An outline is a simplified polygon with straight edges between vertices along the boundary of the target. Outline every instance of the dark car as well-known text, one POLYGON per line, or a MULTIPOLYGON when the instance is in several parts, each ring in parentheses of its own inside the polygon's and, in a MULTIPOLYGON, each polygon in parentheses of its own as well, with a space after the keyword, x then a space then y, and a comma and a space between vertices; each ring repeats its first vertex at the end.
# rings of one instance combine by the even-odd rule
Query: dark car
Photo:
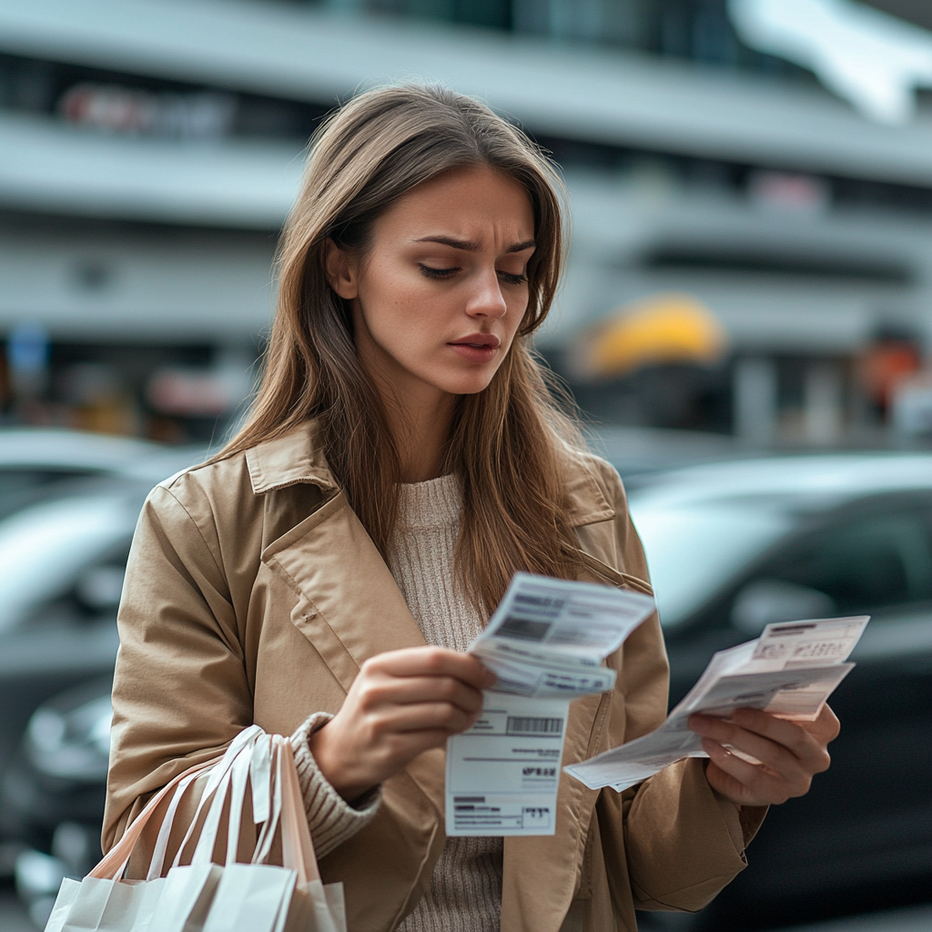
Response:
MULTIPOLYGON (((831 700, 843 723, 843 734, 832 746, 833 768, 816 778, 809 796, 772 809, 748 853, 750 867, 707 908, 697 916, 642 914, 643 928, 743 932, 927 899, 932 865, 932 797, 928 790, 932 759, 932 455, 796 457, 715 464, 652 474, 630 495, 631 509, 645 543, 670 651, 673 702, 688 690, 715 651, 752 638, 771 621, 867 612, 874 617, 853 657, 859 664, 831 700)), ((80 873, 93 861, 102 810, 108 680, 52 701, 37 712, 2 793, 8 797, 18 788, 24 835, 36 849, 20 858, 19 883, 40 914, 63 872, 80 873)))
POLYGON ((2 784, 2 807, 7 816, 7 829, 17 841, 19 851, 15 863, 18 891, 37 927, 44 927, 63 876, 83 877, 101 857, 99 836, 104 803, 111 717, 110 690, 112 677, 107 675, 55 696, 38 708, 30 720, 22 745, 5 773, 2 784))
POLYGON ((859 664, 830 700, 842 723, 842 734, 831 747, 832 769, 816 777, 809 795, 772 809, 748 852, 749 867, 702 913, 688 921, 647 917, 645 925, 712 932, 740 932, 924 900, 932 886, 932 640, 932 455, 854 455, 795 457, 699 466, 659 475, 630 495, 632 513, 645 545, 667 641, 672 670, 671 701, 677 702, 697 679, 713 652, 755 637, 767 622, 866 613, 873 617, 852 658, 859 664))
MULTIPOLYGON (((70 495, 26 508, 0 522, 0 693, 0 780, 5 772, 34 710, 50 697, 94 678, 111 674, 118 644, 115 620, 129 547, 139 510, 149 485, 112 478, 102 485, 95 481, 70 495)), ((17 837, 17 812, 0 803, 0 841, 17 837)))

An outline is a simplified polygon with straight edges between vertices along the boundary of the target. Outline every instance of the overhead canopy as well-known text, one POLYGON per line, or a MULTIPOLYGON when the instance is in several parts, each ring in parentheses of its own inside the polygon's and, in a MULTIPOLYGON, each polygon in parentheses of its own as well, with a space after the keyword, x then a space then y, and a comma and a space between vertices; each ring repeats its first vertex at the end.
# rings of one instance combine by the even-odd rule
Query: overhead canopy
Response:
POLYGON ((870 124, 849 106, 818 88, 776 82, 761 76, 583 45, 470 29, 454 29, 268 3, 203 0, 6 0, 0 6, 0 49, 6 52, 328 104, 347 97, 369 83, 415 77, 445 81, 458 90, 483 96, 495 107, 515 116, 536 133, 846 176, 914 184, 932 184, 932 122, 920 118, 901 128, 870 124))

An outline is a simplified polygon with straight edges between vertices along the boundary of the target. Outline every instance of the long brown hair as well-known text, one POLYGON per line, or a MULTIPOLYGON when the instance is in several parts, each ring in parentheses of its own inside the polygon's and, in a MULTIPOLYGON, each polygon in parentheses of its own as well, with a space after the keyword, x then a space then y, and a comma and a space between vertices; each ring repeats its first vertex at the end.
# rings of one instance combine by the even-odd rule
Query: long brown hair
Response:
POLYGON ((521 569, 553 576, 572 576, 578 566, 574 536, 565 515, 562 461, 573 428, 552 402, 544 371, 527 348, 528 337, 541 325, 553 301, 563 261, 563 228, 559 180, 545 156, 521 133, 478 101, 441 87, 406 85, 371 90, 359 96, 328 117, 314 136, 301 192, 287 222, 278 255, 279 284, 278 307, 265 357, 263 378, 245 425, 217 458, 222 458, 287 432, 309 418, 319 419, 327 461, 369 535, 384 557, 397 519, 401 470, 399 451, 378 392, 357 358, 349 305, 329 285, 325 264, 327 240, 365 255, 374 219, 414 186, 453 169, 476 165, 490 166, 516 179, 526 190, 534 211, 536 248, 528 265, 529 303, 516 339, 486 390, 459 398, 445 457, 445 470, 458 474, 463 490, 462 526, 456 549, 457 576, 474 605, 489 610, 499 601, 514 571, 521 569))

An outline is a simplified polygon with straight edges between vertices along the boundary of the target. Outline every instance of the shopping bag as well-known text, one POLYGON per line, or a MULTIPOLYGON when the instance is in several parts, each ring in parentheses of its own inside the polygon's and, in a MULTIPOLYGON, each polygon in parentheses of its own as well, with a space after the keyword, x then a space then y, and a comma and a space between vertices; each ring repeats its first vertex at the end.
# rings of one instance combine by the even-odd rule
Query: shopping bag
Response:
POLYGON ((258 932, 276 932, 281 925, 282 914, 286 915, 295 891, 297 876, 295 871, 276 866, 257 864, 233 864, 224 868, 223 872, 210 913, 203 927, 203 932, 236 932, 248 929, 258 932))
MULTIPOLYGON (((124 871, 135 844, 145 828, 179 786, 187 788, 208 765, 198 765, 181 774, 154 796, 128 829, 119 843, 84 880, 64 879, 46 925, 45 932, 144 932, 150 928, 150 920, 166 881, 156 876, 149 882, 116 880, 124 871)), ((173 800, 171 808, 177 808, 178 802, 173 800)))
POLYGON ((65 878, 62 882, 60 889, 52 908, 44 932, 61 932, 68 913, 81 887, 81 882, 70 878, 65 878))
POLYGON ((89 878, 81 881, 65 878, 46 925, 46 932, 124 932, 126 928, 141 929, 139 916, 151 909, 153 899, 158 896, 157 886, 146 884, 117 884, 112 881, 89 878))
POLYGON ((155 932, 200 932, 208 915, 222 875, 222 868, 213 864, 200 864, 173 867, 163 880, 145 881, 142 886, 161 885, 157 895, 147 905, 149 910, 142 909, 137 916, 134 932, 143 932, 147 928, 155 932))
POLYGON ((45 932, 324 932, 347 932, 342 885, 321 883, 289 739, 251 727, 240 733, 220 759, 193 767, 177 777, 152 798, 111 852, 82 881, 64 880, 45 932), (170 836, 183 800, 189 799, 198 781, 204 788, 172 863, 165 869, 170 836), (144 880, 132 881, 121 878, 145 828, 157 832, 144 880), (238 862, 244 844, 253 848, 249 863, 238 862), (275 850, 281 850, 281 864, 269 863, 275 850), (179 863, 194 844, 189 865, 179 863), (248 801, 253 818, 243 823, 248 801))
POLYGON ((292 900, 292 908, 277 932, 304 932, 309 929, 318 932, 347 932, 345 904, 342 883, 323 884, 320 877, 291 748, 287 739, 281 739, 275 743, 277 757, 274 771, 276 779, 282 786, 273 793, 273 808, 281 807, 280 819, 283 862, 286 867, 294 866, 297 874, 296 890, 292 900))

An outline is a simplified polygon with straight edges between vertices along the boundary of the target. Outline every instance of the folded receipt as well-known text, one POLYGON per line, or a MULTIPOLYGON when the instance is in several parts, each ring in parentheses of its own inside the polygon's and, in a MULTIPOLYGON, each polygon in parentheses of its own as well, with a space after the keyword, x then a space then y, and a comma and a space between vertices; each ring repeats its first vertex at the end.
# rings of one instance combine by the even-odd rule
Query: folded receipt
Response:
POLYGON ((642 781, 683 757, 706 757, 700 737, 688 727, 689 716, 697 712, 726 719, 736 708, 747 707, 762 709, 782 718, 800 721, 813 721, 829 696, 855 665, 846 661, 869 620, 869 616, 848 617, 769 624, 758 639, 715 654, 699 680, 659 728, 649 734, 580 763, 567 766, 566 771, 592 789, 611 787, 618 792, 642 781))
POLYGON ((448 836, 554 835, 556 802, 570 700, 613 688, 617 674, 601 664, 654 609, 653 598, 599 584, 566 581, 518 573, 488 625, 468 649, 499 676, 495 688, 485 692, 482 716, 469 731, 449 739, 447 746, 446 795, 446 832, 448 836))

